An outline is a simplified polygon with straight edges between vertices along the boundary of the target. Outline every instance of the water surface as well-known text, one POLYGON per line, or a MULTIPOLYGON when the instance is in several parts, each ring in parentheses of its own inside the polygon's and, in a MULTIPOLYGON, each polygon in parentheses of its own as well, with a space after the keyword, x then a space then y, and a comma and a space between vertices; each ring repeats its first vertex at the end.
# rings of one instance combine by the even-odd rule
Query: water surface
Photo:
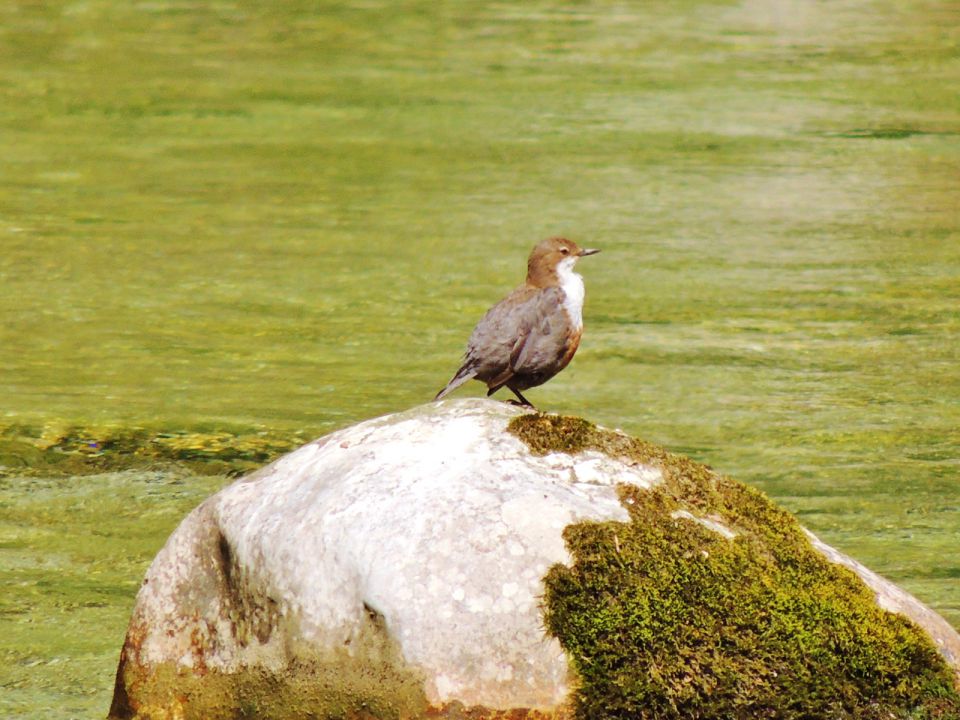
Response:
MULTIPOLYGON (((960 8, 955 3, 840 0, 829 4, 767 0, 628 3, 245 2, 57 0, 0 6, 0 405, 7 425, 150 428, 157 432, 299 433, 308 438, 355 421, 428 401, 453 373, 472 325, 488 306, 522 279, 526 254, 537 239, 560 232, 605 252, 580 264, 588 286, 584 341, 570 369, 528 397, 544 409, 584 416, 684 452, 766 490, 822 537, 905 587, 960 624, 960 308, 960 52, 960 8)), ((104 714, 132 597, 147 564, 184 513, 226 480, 147 468, 118 474, 44 479, 7 471, 0 498, 0 572, 5 588, 0 633, 0 715, 84 718, 104 714)))

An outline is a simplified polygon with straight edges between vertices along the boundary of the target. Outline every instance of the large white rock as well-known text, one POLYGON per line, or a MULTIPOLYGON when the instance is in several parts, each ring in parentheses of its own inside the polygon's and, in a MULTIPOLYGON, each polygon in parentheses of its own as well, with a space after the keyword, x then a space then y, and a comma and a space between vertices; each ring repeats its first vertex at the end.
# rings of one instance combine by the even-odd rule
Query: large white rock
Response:
POLYGON ((264 666, 279 670, 288 662, 291 645, 340 650, 355 643, 367 650, 360 637, 373 619, 388 632, 404 662, 422 678, 426 701, 436 707, 452 701, 495 708, 552 708, 562 704, 568 691, 567 662, 557 640, 545 636, 538 602, 543 590, 541 579, 552 564, 569 562, 561 533, 566 526, 580 520, 629 519, 614 490, 622 482, 648 487, 661 478, 657 468, 633 465, 595 453, 534 456, 521 441, 504 430, 509 420, 523 411, 501 402, 458 399, 368 421, 316 440, 217 493, 188 516, 155 559, 139 592, 123 663, 143 668, 173 662, 181 667, 234 672, 244 667, 264 666))
MULTIPOLYGON (((313 686, 322 686, 346 714, 355 710, 350 694, 369 695, 362 703, 391 702, 389 683, 408 688, 411 700, 382 714, 400 717, 455 704, 505 709, 529 707, 561 715, 570 686, 567 661, 557 641, 545 635, 539 604, 543 577, 552 564, 570 562, 561 532, 580 520, 629 520, 615 489, 622 482, 648 488, 662 480, 660 469, 596 453, 536 455, 505 428, 523 410, 489 400, 458 400, 434 404, 355 425, 308 444, 211 497, 187 517, 154 560, 139 593, 118 672, 112 717, 229 717, 231 703, 261 703, 243 695, 243 682, 282 683, 286 672, 306 672, 313 686), (198 680, 220 693, 215 703, 196 710, 198 680), (244 677, 240 685, 215 685, 225 677, 244 677)), ((871 573, 870 581, 878 595, 895 593, 903 613, 924 606, 871 573)), ((960 651, 960 640, 944 622, 938 640, 945 655, 960 651)), ((718 523, 683 513, 728 538, 734 534, 718 523)), ((850 560, 823 545, 835 563, 850 560)), ((290 702, 313 701, 295 693, 290 702)))

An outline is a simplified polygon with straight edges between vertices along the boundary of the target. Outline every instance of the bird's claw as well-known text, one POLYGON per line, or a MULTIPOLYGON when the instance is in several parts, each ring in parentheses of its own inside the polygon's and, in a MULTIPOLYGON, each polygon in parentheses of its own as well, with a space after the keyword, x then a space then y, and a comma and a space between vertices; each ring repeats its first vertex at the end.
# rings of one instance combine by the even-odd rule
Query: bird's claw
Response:
POLYGON ((505 402, 513 406, 518 407, 528 408, 534 410, 536 410, 535 406, 528 402, 522 402, 516 399, 510 398, 505 401, 505 402))

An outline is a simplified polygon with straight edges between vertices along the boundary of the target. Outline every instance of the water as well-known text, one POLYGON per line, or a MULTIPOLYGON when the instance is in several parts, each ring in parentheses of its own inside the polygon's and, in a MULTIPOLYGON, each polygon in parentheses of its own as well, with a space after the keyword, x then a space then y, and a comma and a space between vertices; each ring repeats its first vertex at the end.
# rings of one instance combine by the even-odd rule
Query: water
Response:
MULTIPOLYGON (((882 0, 612 3, 294 2, 87 1, 8 4, 0 7, 0 376, 0 423, 319 434, 352 422, 428 401, 454 371, 471 327, 488 306, 521 281, 526 254, 538 238, 559 232, 605 252, 580 263, 587 288, 584 344, 568 370, 527 397, 545 409, 580 415, 680 450, 767 491, 825 539, 902 585, 960 625, 960 226, 960 54, 960 4, 882 0)), ((60 479, 6 477, 0 502, 2 604, 0 717, 86 717, 104 715, 133 594, 147 563, 185 512, 226 480, 150 470, 60 479)))

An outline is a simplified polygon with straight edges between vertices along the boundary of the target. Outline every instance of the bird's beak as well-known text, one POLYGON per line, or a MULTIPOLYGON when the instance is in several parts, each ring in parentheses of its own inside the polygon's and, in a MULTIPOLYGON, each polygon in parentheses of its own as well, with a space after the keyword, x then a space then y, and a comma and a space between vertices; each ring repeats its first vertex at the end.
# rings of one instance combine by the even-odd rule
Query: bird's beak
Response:
POLYGON ((580 249, 579 256, 581 257, 595 254, 601 251, 598 249, 580 249))

